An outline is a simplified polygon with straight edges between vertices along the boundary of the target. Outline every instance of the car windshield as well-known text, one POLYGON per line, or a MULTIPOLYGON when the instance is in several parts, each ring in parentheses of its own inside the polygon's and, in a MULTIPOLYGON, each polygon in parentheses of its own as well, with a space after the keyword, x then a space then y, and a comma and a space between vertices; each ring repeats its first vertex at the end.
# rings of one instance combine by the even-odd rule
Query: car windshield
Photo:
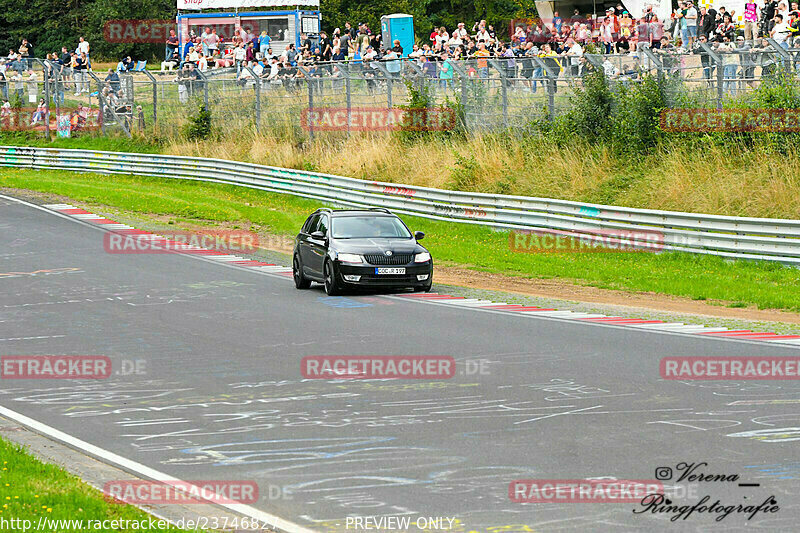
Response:
POLYGON ((348 216, 335 218, 334 217, 332 231, 333 231, 333 238, 341 239, 362 238, 410 238, 411 234, 401 221, 395 217, 383 216, 348 216))

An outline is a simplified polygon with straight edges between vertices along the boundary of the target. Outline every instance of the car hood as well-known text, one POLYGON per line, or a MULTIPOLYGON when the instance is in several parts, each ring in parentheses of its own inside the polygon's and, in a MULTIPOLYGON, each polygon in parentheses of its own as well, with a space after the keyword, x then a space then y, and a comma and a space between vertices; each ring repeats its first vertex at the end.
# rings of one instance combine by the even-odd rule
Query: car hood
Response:
POLYGON ((374 238, 366 239, 341 239, 336 241, 336 248, 339 252, 361 254, 383 254, 387 251, 391 251, 394 254, 408 254, 419 253, 427 251, 413 239, 396 239, 374 238))

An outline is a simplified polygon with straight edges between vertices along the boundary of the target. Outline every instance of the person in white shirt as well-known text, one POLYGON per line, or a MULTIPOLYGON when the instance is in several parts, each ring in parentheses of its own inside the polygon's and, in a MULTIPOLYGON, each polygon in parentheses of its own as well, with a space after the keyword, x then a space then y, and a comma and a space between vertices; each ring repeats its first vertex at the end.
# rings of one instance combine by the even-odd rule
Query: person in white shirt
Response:
POLYGON ((775 14, 775 24, 770 32, 770 36, 782 47, 788 50, 788 44, 787 40, 791 31, 789 25, 784 21, 784 17, 780 14, 775 14))
POLYGON ((465 25, 462 21, 462 23, 459 23, 457 28, 453 33, 454 36, 456 36, 463 41, 467 38, 468 34, 467 30, 465 29, 465 25))
POLYGON ((79 43, 76 52, 80 57, 81 53, 86 54, 87 60, 90 55, 89 50, 90 52, 90 45, 88 41, 86 41, 82 35, 79 39, 79 43))
POLYGON ((278 75, 280 70, 280 66, 277 58, 272 57, 270 67, 270 71, 266 79, 266 80, 274 84, 279 84, 282 82, 278 79, 278 75))
POLYGON ((208 68, 208 62, 206 57, 204 54, 200 54, 197 62, 198 68, 199 71, 204 72, 209 69, 208 68))

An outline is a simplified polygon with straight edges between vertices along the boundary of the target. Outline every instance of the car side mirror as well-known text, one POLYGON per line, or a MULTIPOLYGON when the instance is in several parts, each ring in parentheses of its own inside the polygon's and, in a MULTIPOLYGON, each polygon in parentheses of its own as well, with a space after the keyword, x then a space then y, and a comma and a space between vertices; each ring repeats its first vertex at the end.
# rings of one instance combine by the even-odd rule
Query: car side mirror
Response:
POLYGON ((414 236, 417 241, 422 240, 425 236, 424 232, 418 231, 417 230, 414 234, 414 236))
POLYGON ((317 240, 325 240, 325 234, 321 231, 314 231, 314 232, 310 234, 310 237, 317 240))

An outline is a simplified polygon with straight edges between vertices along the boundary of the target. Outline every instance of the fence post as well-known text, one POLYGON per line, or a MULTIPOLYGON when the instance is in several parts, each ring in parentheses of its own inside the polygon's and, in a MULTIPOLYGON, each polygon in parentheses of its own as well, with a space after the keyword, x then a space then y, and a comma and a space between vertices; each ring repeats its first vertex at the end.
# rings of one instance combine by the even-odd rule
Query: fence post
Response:
POLYGON ((509 125, 508 118, 508 97, 507 93, 508 77, 502 65, 495 59, 491 59, 489 62, 498 73, 501 81, 501 95, 503 119, 504 128, 508 129, 509 125))
POLYGON ((157 124, 157 112, 158 98, 157 81, 153 75, 146 70, 142 71, 147 75, 150 80, 152 84, 152 89, 153 111, 153 123, 155 128, 157 124))
POLYGON ((45 106, 46 106, 44 119, 45 125, 45 133, 46 139, 49 143, 51 141, 50 120, 50 107, 49 103, 50 95, 50 75, 49 69, 46 64, 43 69, 44 79, 44 90, 45 106))
POLYGON ((392 91, 393 79, 391 73, 386 69, 385 65, 377 61, 371 62, 383 75, 386 81, 387 91, 387 108, 390 109, 393 107, 393 102, 392 91))
POLYGON ((261 94, 261 80, 249 65, 244 64, 243 66, 251 75, 254 81, 255 101, 255 111, 256 131, 260 132, 261 104, 260 100, 261 94))
MULTIPOLYGON (((312 116, 312 112, 314 108, 313 85, 307 77, 302 79, 306 80, 308 91, 308 111, 307 115, 310 119, 312 116)), ((309 134, 310 137, 313 141, 314 137, 313 120, 308 120, 309 134)))
POLYGON ((708 55, 716 66, 717 72, 716 76, 717 80, 717 109, 722 110, 723 88, 723 80, 724 76, 721 56, 711 48, 708 43, 699 42, 699 44, 708 55))
POLYGON ((543 59, 535 56, 531 57, 541 70, 543 75, 547 81, 548 105, 548 116, 550 121, 555 121, 555 98, 557 78, 558 74, 554 76, 552 72, 548 69, 547 65, 543 59))
POLYGON ((791 56, 787 50, 786 50, 771 37, 767 39, 767 40, 771 47, 777 51, 783 61, 784 64, 789 61, 792 66, 792 70, 794 70, 794 64, 791 60, 791 56))
MULTIPOLYGON (((197 73, 197 76, 201 79, 203 83, 204 99, 204 105, 207 111, 209 111, 209 78, 198 69, 192 70, 197 73)), ((194 91, 192 89, 192 94, 189 96, 193 96, 194 91)), ((194 83, 192 82, 191 86, 193 87, 194 83)))
POLYGON ((351 77, 349 68, 345 67, 343 71, 344 75, 345 87, 346 104, 347 112, 347 131, 348 137, 350 134, 350 125, 352 118, 352 104, 351 81, 351 77))

